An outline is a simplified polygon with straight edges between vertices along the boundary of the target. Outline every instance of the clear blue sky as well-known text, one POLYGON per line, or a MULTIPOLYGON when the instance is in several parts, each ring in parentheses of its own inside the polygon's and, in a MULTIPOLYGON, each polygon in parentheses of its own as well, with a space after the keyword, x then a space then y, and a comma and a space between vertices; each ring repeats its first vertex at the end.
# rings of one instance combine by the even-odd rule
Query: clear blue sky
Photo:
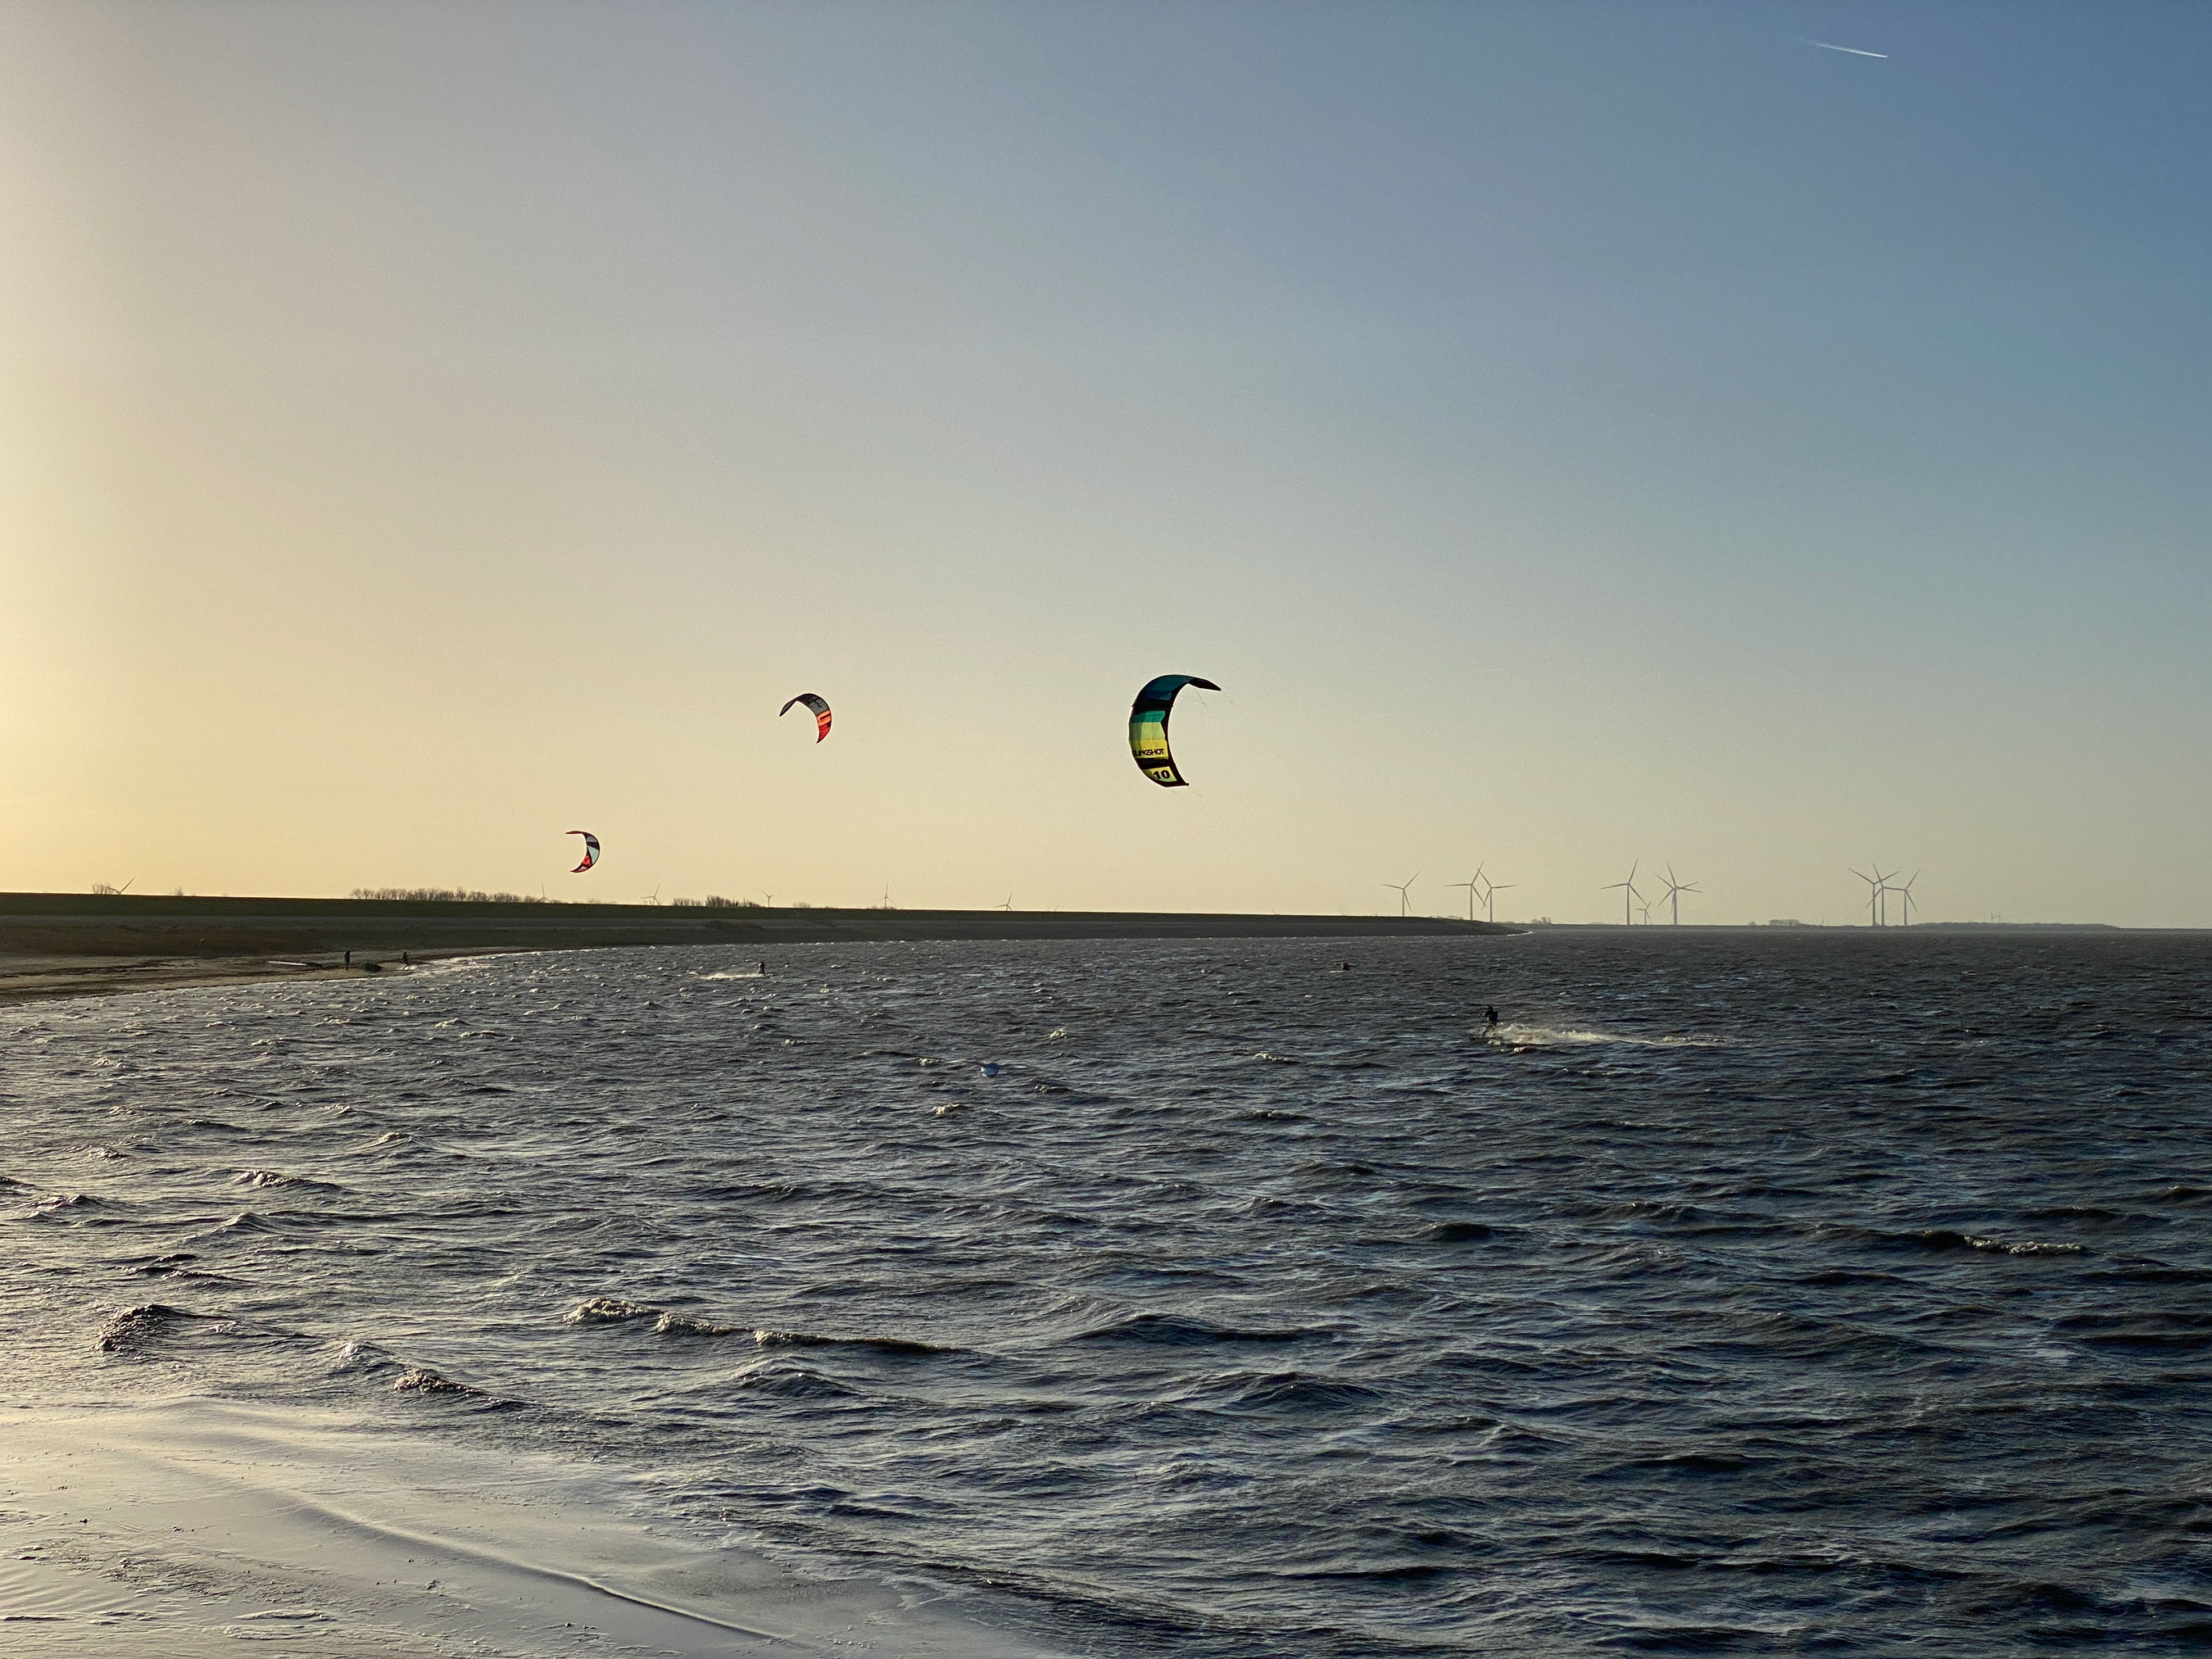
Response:
POLYGON ((2174 5, 21 5, 0 20, 0 440, 4 441, 0 770, 15 886, 340 891, 359 884, 562 884, 564 829, 595 827, 610 848, 594 888, 908 902, 1372 910, 1417 868, 1423 909, 1480 861, 1516 886, 1499 914, 1601 918, 1631 859, 1674 863, 1711 921, 1856 914, 1849 862, 1920 867, 1927 914, 2209 925, 2206 524, 2211 10, 2174 5), (1217 678, 1228 695, 1176 717, 1191 791, 1158 791, 1129 764, 1121 731, 1135 686, 1169 670, 1217 678), (774 708, 805 689, 830 696, 841 724, 818 751, 774 708))

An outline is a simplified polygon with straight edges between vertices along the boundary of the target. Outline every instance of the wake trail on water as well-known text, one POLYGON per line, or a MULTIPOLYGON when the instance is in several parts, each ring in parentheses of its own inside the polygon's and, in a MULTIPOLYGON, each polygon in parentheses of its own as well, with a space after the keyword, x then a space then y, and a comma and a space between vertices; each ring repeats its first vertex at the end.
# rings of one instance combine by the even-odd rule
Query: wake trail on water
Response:
POLYGON ((1496 1026, 1480 1029, 1480 1035, 1492 1046, 1520 1049, 1612 1045, 1649 1048, 1723 1048, 1733 1046, 1733 1039, 1714 1036, 1665 1035, 1656 1037, 1585 1028, 1502 1022, 1496 1026))

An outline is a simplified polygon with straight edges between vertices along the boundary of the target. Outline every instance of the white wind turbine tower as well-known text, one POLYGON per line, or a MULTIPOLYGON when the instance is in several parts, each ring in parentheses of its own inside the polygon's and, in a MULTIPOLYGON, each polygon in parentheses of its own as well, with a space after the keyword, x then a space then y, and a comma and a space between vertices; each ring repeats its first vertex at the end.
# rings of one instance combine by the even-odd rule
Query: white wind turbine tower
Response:
POLYGON ((1883 878, 1879 872, 1878 865, 1875 865, 1875 875, 1871 877, 1848 866, 1849 872, 1857 878, 1869 884, 1869 927, 1881 926, 1878 917, 1878 901, 1883 878))
POLYGON ((1694 884, 1681 884, 1675 877, 1670 864, 1668 867, 1665 880, 1667 890, 1663 896, 1670 906, 1671 925, 1679 926, 1679 896, 1684 893, 1700 893, 1700 888, 1694 884))
POLYGON ((1898 894, 1900 897, 1904 911, 1904 926, 1910 927, 1911 909, 1913 904, 1912 888, 1920 872, 1917 869, 1913 875, 1900 887, 1887 889, 1898 894))
POLYGON ((1384 886, 1400 891, 1401 898, 1401 918, 1410 915, 1410 888, 1419 878, 1419 872, 1415 876, 1402 884, 1382 883, 1384 886))
POLYGON ((1464 888, 1469 894, 1468 915, 1471 922, 1475 919, 1474 911, 1478 898, 1478 890, 1484 879, 1482 866, 1479 866, 1474 875, 1469 881, 1447 884, 1453 889, 1464 888))
POLYGON ((1624 890, 1624 926, 1633 925, 1632 904, 1643 896, 1634 885, 1633 878, 1641 861, 1633 861, 1628 878, 1624 883, 1606 884, 1604 890, 1624 890))
POLYGON ((1486 884, 1484 897, 1486 910, 1486 921, 1495 923, 1494 905, 1496 891, 1510 890, 1517 884, 1486 884))

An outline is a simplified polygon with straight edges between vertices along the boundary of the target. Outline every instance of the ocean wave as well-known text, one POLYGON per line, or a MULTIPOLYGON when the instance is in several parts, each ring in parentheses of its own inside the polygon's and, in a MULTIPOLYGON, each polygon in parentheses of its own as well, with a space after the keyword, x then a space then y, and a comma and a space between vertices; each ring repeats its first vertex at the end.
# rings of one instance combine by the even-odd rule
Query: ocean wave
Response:
POLYGON ((437 1396, 486 1400, 490 1397, 484 1391, 471 1385, 453 1381, 428 1368, 415 1367, 403 1371, 389 1386, 395 1392, 437 1396))
POLYGON ((267 1169, 250 1168, 239 1170, 232 1178, 230 1184, 256 1189, 282 1187, 326 1192, 338 1192, 344 1189, 336 1183, 309 1177, 289 1175, 267 1169))
POLYGON ((1216 1407, 1240 1411, 1304 1413, 1370 1409, 1381 1404, 1387 1396, 1376 1387, 1350 1380, 1296 1370, 1275 1372, 1239 1372, 1206 1380, 1195 1392, 1216 1407))
POLYGON ((623 1322, 661 1316, 665 1310, 655 1306, 633 1302, 623 1298, 602 1297, 591 1298, 569 1310, 563 1316, 564 1322, 579 1326, 623 1322))
POLYGON ((156 1303, 142 1304, 118 1310, 104 1326, 96 1341, 101 1352, 125 1354, 140 1353, 185 1322, 207 1317, 175 1306, 156 1303))
POLYGON ((36 1202, 31 1212, 33 1218, 52 1216, 70 1217, 76 1214, 104 1207, 102 1200, 94 1195, 80 1192, 69 1191, 52 1194, 36 1202))
POLYGON ((1424 1241, 1440 1243, 1473 1242, 1487 1239, 1492 1236, 1492 1229, 1486 1224, 1465 1221, 1451 1221, 1434 1224, 1417 1236, 1424 1241))
POLYGON ((858 1397, 856 1389, 818 1370, 786 1360, 765 1361, 736 1372, 727 1379, 731 1384, 746 1390, 794 1401, 846 1400, 858 1397))
POLYGON ((661 1311, 654 1322, 653 1330, 657 1335, 679 1337, 722 1337, 744 1334, 744 1328, 726 1326, 670 1311, 661 1311))
POLYGON ((200 1243, 228 1236, 279 1234, 285 1230, 275 1219, 248 1210, 243 1210, 200 1231, 189 1236, 191 1242, 200 1243))
POLYGON ((1984 1253, 2016 1256, 2046 1256, 2081 1255, 2086 1249, 2081 1243, 2033 1241, 2008 1241, 1991 1237, 1963 1233, 1946 1229, 1929 1229, 1912 1236, 1912 1241, 1926 1249, 1970 1249, 1984 1253))
POLYGON ((763 1348, 852 1348, 907 1357, 960 1353, 966 1351, 959 1347, 894 1337, 871 1335, 830 1335, 763 1328, 750 1332, 757 1346, 763 1348))
POLYGON ((1314 1333, 1304 1328, 1252 1328, 1218 1324, 1196 1316, 1149 1312, 1133 1315, 1075 1334, 1069 1340, 1085 1343, 1122 1343, 1144 1346, 1177 1346, 1254 1344, 1279 1344, 1301 1340, 1314 1333))

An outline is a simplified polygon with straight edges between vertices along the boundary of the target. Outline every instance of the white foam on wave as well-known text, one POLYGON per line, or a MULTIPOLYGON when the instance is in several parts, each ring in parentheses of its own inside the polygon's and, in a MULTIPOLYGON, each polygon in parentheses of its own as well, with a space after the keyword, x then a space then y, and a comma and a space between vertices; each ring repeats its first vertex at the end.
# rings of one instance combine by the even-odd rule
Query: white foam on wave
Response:
POLYGON ((1480 1035, 1492 1045, 1518 1048, 1610 1045, 1654 1048, 1730 1047, 1729 1039, 1710 1036, 1670 1035, 1654 1037, 1573 1027, 1555 1027, 1507 1022, 1481 1030, 1480 1035))
POLYGON ((767 976, 762 972, 757 969, 738 971, 718 971, 704 973, 696 973, 690 975, 692 979, 701 981, 759 980, 767 976))

